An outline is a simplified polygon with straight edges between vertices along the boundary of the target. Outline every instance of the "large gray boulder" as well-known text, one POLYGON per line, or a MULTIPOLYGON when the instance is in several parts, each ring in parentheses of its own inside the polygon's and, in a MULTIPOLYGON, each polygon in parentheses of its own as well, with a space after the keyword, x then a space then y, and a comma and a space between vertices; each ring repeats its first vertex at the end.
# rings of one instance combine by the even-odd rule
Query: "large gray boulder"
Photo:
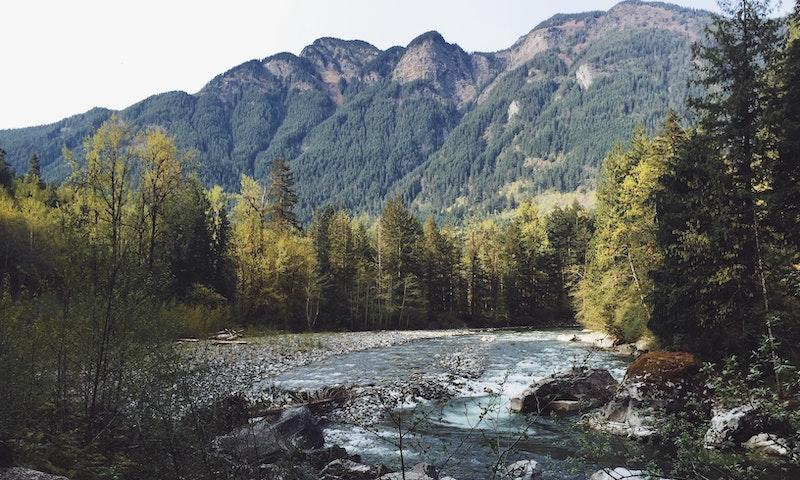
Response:
POLYGON ((659 351, 643 354, 629 366, 622 384, 608 403, 599 411, 586 415, 585 420, 589 427, 606 433, 634 438, 649 438, 657 433, 660 419, 665 414, 682 410, 691 393, 702 387, 702 382, 698 381, 699 363, 692 354, 684 352, 668 352, 659 351))
POLYGON ((795 443, 787 439, 774 434, 766 433, 761 433, 753 436, 741 445, 747 450, 753 451, 765 456, 785 458, 797 462, 800 458, 800 450, 795 443))
POLYGON ((584 417, 586 422, 590 428, 610 434, 632 438, 649 438, 657 433, 657 418, 655 412, 656 408, 660 408, 661 402, 647 392, 647 386, 639 382, 623 384, 614 396, 600 411, 591 413, 584 417))
POLYGON ((531 386, 522 393, 520 397, 512 398, 511 403, 511 410, 523 413, 543 413, 553 411, 555 406, 568 405, 564 402, 578 402, 577 406, 570 404, 569 408, 559 409, 561 411, 574 411, 591 408, 603 405, 612 398, 617 387, 618 383, 606 369, 573 369, 568 371, 555 374, 545 378, 531 386))
POLYGON ((261 420, 237 429, 229 434, 218 437, 214 442, 217 449, 220 453, 242 460, 250 462, 262 461, 280 453, 287 452, 307 451, 321 448, 325 444, 322 430, 317 419, 306 406, 285 409, 276 421, 261 420))
POLYGON ((709 449, 721 449, 739 447, 758 434, 783 434, 789 431, 789 426, 784 422, 773 417, 758 404, 748 404, 732 408, 714 408, 710 425, 704 437, 704 446, 709 449))
POLYGON ((68 480, 67 477, 60 476, 49 474, 43 472, 20 467, 12 467, 10 468, 0 468, 0 480, 68 480))

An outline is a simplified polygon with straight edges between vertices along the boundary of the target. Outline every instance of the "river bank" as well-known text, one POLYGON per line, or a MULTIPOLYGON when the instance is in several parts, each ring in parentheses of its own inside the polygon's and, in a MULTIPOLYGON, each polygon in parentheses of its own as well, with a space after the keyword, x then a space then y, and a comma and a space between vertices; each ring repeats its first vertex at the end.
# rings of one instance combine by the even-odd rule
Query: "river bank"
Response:
POLYGON ((333 357, 351 353, 400 345, 419 340, 449 338, 473 334, 474 330, 454 329, 450 330, 347 332, 326 333, 280 334, 252 337, 248 337, 245 344, 221 345, 206 341, 181 344, 179 348, 189 361, 203 369, 206 373, 197 376, 195 386, 203 397, 197 399, 199 403, 210 403, 220 398, 235 394, 241 394, 250 403, 269 402, 275 393, 273 380, 283 372, 323 361, 333 357))

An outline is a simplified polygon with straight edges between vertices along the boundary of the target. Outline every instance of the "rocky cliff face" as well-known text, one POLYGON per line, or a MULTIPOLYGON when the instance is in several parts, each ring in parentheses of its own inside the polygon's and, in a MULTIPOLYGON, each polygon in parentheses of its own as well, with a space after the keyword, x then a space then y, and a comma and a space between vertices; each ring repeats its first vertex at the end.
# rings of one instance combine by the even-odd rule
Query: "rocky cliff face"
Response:
MULTIPOLYGON (((625 138, 637 122, 652 130, 668 108, 682 109, 689 66, 689 44, 698 38, 708 14, 660 3, 625 1, 608 11, 554 16, 502 51, 468 53, 436 32, 424 33, 405 46, 381 50, 363 41, 320 38, 297 54, 281 53, 239 65, 216 77, 197 93, 171 92, 154 96, 119 112, 137 126, 160 125, 175 135, 182 146, 196 148, 200 153, 203 180, 236 190, 240 173, 262 176, 276 154, 285 156, 296 171, 304 215, 324 202, 343 203, 354 210, 376 211, 386 196, 399 192, 433 214, 457 214, 467 208, 501 209, 543 189, 570 190, 583 186, 590 189, 600 159, 613 141, 625 138)), ((82 139, 111 114, 110 110, 98 109, 50 125, 0 132, 0 143, 16 171, 23 172, 32 152, 39 153, 47 179, 58 180, 67 174, 61 147, 80 148, 82 139)))

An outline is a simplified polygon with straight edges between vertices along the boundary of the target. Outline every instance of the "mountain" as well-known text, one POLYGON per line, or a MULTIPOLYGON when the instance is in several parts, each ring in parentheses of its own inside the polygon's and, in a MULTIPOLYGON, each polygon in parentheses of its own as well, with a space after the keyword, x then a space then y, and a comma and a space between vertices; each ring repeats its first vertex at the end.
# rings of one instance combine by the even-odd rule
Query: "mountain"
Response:
MULTIPOLYGON (((405 46, 381 50, 365 42, 322 37, 296 55, 285 53, 243 63, 214 78, 197 93, 169 92, 152 96, 118 113, 140 128, 158 124, 176 136, 180 145, 198 149, 202 180, 236 190, 242 172, 262 179, 276 155, 284 156, 295 173, 303 218, 323 203, 341 204, 354 211, 377 212, 386 197, 399 192, 421 212, 461 217, 470 209, 492 211, 509 207, 539 191, 591 189, 602 158, 615 142, 627 138, 637 123, 652 131, 670 108, 685 116, 691 43, 699 38, 710 13, 665 4, 628 0, 606 11, 553 16, 503 51, 468 53, 436 32, 424 33, 405 46)), ((113 112, 97 108, 50 125, 0 131, 0 143, 15 170, 22 173, 32 152, 39 154, 46 179, 59 180, 68 174, 61 147, 74 148, 113 112)))

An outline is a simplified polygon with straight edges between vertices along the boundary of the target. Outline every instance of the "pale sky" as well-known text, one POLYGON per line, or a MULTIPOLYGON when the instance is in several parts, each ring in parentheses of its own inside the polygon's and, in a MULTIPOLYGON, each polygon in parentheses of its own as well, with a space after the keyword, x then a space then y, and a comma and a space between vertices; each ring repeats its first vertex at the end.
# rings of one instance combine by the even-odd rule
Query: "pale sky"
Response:
MULTIPOLYGON (((157 0, 0 0, 0 129, 50 123, 97 106, 120 109, 156 93, 179 89, 194 93, 217 74, 248 60, 286 51, 297 54, 306 45, 323 36, 365 40, 380 48, 406 44, 424 31, 437 30, 451 43, 457 43, 468 51, 494 51, 510 46, 516 39, 553 14, 609 9, 616 0, 346 0, 199 1, 157 0)), ((715 10, 715 0, 674 1, 680 5, 715 10)), ((789 11, 792 2, 785 0, 782 10, 789 11)))

